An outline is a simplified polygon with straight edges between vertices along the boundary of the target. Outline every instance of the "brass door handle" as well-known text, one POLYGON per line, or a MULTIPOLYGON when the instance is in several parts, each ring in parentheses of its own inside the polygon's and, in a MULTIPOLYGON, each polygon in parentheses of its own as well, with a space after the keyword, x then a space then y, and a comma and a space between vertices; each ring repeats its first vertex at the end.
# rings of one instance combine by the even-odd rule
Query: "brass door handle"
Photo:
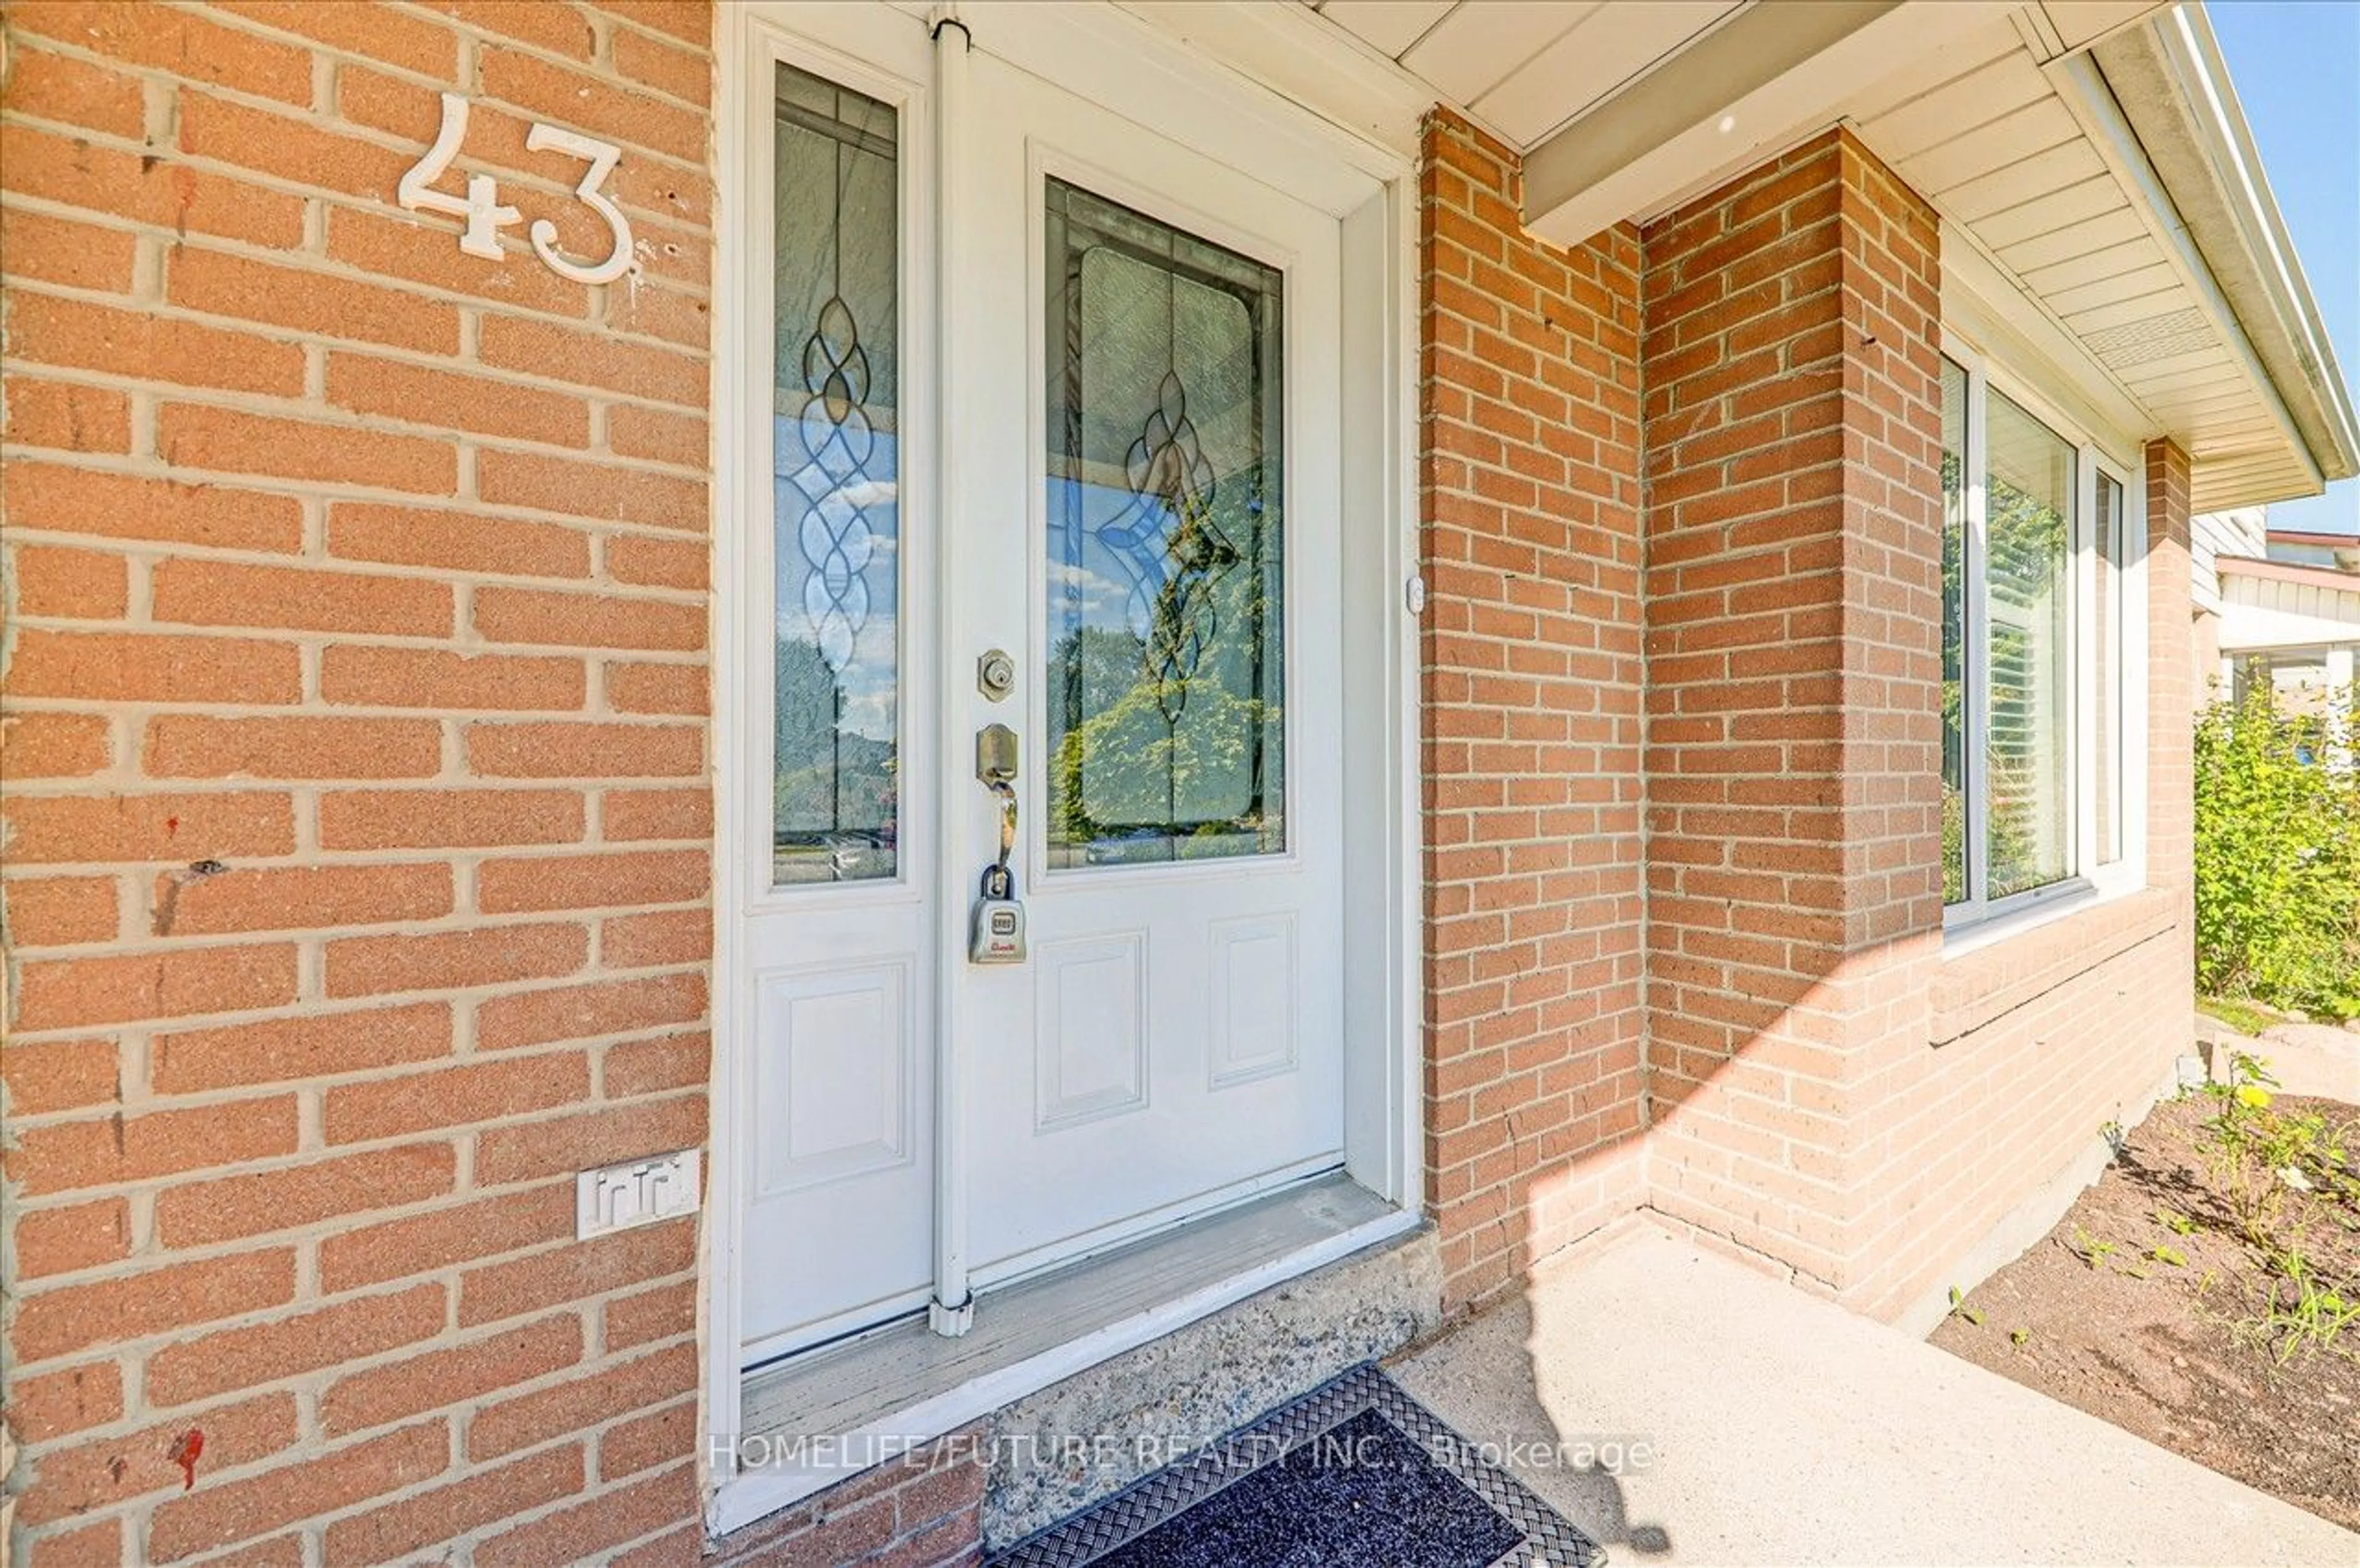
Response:
POLYGON ((1010 864, 1016 843, 1019 820, 1019 800, 1013 782, 1018 773, 1020 755, 1018 737, 1006 724, 995 723, 978 730, 976 742, 978 779, 1000 799, 1001 807, 1000 841, 997 865, 1004 870, 1010 864))

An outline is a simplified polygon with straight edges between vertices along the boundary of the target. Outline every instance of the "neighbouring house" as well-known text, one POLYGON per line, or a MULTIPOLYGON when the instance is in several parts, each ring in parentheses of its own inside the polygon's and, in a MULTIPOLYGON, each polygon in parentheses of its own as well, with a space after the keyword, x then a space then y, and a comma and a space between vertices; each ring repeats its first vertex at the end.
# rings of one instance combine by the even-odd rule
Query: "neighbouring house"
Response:
POLYGON ((2222 623, 2227 613, 2223 597, 2223 579, 2217 563, 2223 559, 2261 559, 2267 554, 2267 507, 2253 506, 2196 515, 2191 520, 2191 602, 2193 613, 2194 700, 2200 707, 2224 693, 2222 623))
POLYGON ((2196 652, 2202 685, 2198 698, 2238 697, 2256 681, 2291 699, 2311 703, 2354 691, 2356 655, 2360 655, 2360 537, 2268 528, 2262 507, 2196 517, 2195 584, 2198 604, 2196 652))
POLYGON ((6 472, 6 1338, 14 1563, 964 1563, 1352 1364, 1515 1289, 1534 1260, 1643 1211, 1876 1319, 1918 1326, 2059 1214, 2110 1118, 2136 1118, 2189 1040, 2192 517, 2311 492, 2360 465, 2353 413, 2201 7, 2116 0, 1772 5, 729 3, 17 4, 0 24, 6 472))
POLYGON ((2288 564, 2328 568, 2349 573, 2360 572, 2360 535, 2284 528, 2266 528, 2264 556, 2268 560, 2288 564))

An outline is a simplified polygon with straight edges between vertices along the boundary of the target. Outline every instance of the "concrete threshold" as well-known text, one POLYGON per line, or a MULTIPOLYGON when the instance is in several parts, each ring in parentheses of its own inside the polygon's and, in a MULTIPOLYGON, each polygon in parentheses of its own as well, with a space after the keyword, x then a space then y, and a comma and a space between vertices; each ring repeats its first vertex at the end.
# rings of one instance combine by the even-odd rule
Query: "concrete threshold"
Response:
POLYGON ((1643 1223, 1544 1263, 1523 1294, 1401 1358, 1388 1368, 1412 1395, 1480 1444, 1604 1546, 1617 1564, 1859 1565, 2044 1563, 2360 1565, 2360 1537, 2042 1395, 1643 1223))

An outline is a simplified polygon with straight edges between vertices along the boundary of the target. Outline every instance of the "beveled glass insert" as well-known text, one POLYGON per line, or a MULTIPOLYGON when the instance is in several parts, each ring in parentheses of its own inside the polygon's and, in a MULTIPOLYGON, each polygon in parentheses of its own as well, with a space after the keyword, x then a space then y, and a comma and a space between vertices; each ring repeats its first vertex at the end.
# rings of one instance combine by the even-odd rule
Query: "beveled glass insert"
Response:
POLYGON ((781 62, 775 74, 773 458, 775 727, 773 762, 774 882, 803 885, 890 877, 897 873, 899 724, 898 182, 895 111, 889 105, 781 62))
POLYGON ((1046 182, 1046 432, 1047 855, 1052 867, 1154 863, 1277 853, 1284 851, 1283 275, 1274 268, 1054 178, 1046 182))

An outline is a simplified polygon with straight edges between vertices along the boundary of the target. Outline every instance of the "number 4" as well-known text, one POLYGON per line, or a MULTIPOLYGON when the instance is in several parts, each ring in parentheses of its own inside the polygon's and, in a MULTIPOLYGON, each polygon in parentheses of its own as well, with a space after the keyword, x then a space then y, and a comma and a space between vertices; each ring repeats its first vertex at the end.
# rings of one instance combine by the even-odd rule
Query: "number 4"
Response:
MULTIPOLYGON (((399 180, 397 195, 402 208, 460 217, 466 221, 458 245, 466 254, 496 261, 505 256, 497 232, 522 221, 518 208, 498 203, 495 178, 480 172, 468 176, 464 199, 436 191, 432 186, 448 169, 464 139, 470 105, 459 93, 443 93, 442 125, 429 152, 399 180)), ((606 222, 614 241, 607 257, 595 264, 574 263, 555 247, 556 224, 549 219, 536 219, 528 232, 532 247, 543 263, 561 276, 584 284, 605 284, 621 277, 631 266, 632 242, 628 219, 601 189, 620 158, 620 147, 545 124, 533 125, 525 143, 529 151, 556 150, 585 160, 588 166, 574 194, 606 222)))
POLYGON ((491 175, 479 173, 468 176, 464 200, 435 191, 431 186, 449 167, 464 140, 469 120, 469 103, 461 95, 447 92, 442 94, 442 118, 436 139, 423 158, 404 175, 398 185, 398 201, 406 209, 463 217, 467 221, 459 243, 463 253, 497 261, 505 254, 497 242, 497 230, 520 222, 519 210, 497 203, 496 182, 491 175))

